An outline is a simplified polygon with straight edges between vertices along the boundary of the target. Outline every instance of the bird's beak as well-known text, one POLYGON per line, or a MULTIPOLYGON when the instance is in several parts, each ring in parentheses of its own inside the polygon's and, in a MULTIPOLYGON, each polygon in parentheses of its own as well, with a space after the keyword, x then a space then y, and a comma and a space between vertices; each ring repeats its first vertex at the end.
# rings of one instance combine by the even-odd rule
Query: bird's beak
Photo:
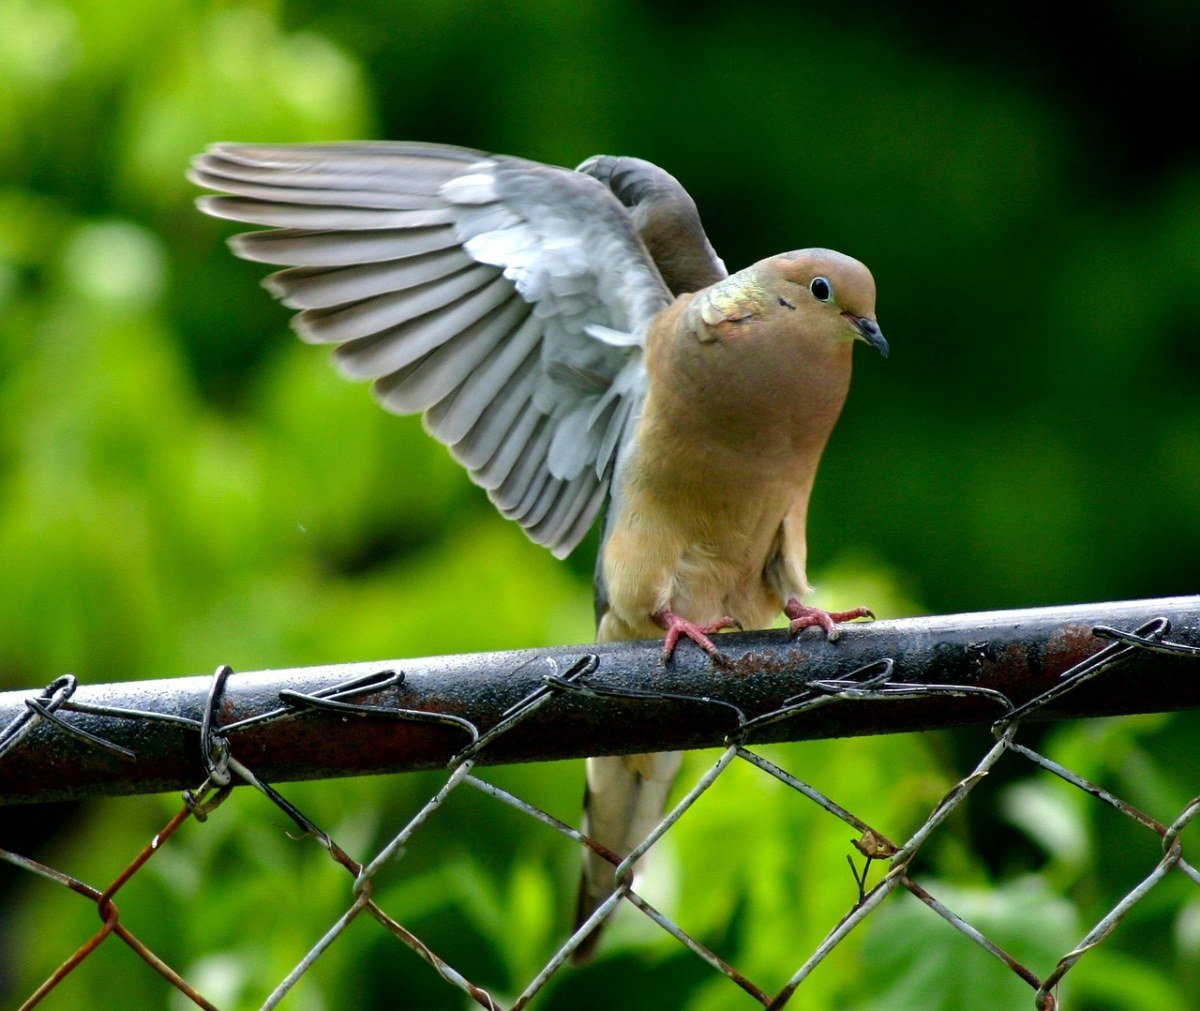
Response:
POLYGON ((889 357, 889 346, 878 325, 874 320, 858 316, 848 311, 843 311, 842 315, 846 317, 853 325, 862 339, 867 343, 878 350, 883 357, 889 357))

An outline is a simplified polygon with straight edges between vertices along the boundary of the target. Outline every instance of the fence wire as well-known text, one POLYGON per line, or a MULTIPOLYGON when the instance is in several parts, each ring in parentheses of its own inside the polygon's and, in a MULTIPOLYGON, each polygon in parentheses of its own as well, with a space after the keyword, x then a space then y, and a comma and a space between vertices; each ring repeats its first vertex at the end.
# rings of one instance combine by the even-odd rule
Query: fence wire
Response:
MULTIPOLYGON (((1165 824, 1015 739, 1024 722, 1044 716, 1046 708, 1136 656, 1169 656, 1181 661, 1194 677, 1200 646, 1171 638, 1171 620, 1159 615, 1128 630, 1097 624, 1090 633, 1106 644, 1061 673, 1048 688, 1018 704, 996 688, 967 684, 935 684, 896 680, 896 659, 884 656, 837 677, 809 679, 801 691, 763 712, 749 713, 725 699, 617 686, 595 679, 600 657, 582 649, 571 663, 550 661, 535 687, 485 728, 452 713, 361 702, 403 682, 403 673, 389 669, 351 678, 314 691, 279 690, 277 706, 248 718, 222 723, 230 668, 220 667, 211 680, 206 704, 199 716, 74 701, 78 682, 66 675, 24 700, 24 710, 0 730, 0 765, 24 748, 45 747, 46 734, 63 735, 106 756, 135 761, 135 750, 73 722, 71 713, 103 718, 108 723, 167 723, 197 736, 206 775, 200 786, 184 792, 181 808, 110 883, 99 889, 43 863, 0 847, 0 856, 13 865, 78 894, 95 905, 101 924, 20 1007, 33 1008, 115 937, 169 985, 200 1008, 216 1006, 146 945, 122 919, 116 900, 121 890, 163 848, 187 846, 185 828, 220 816, 218 809, 239 783, 255 788, 350 875, 346 907, 274 989, 262 1007, 278 1007, 351 923, 365 915, 415 953, 434 973, 477 1005, 498 1011, 499 1001, 399 921, 404 910, 385 910, 373 897, 373 880, 385 865, 391 865, 454 792, 469 789, 522 814, 613 863, 616 889, 585 923, 569 935, 507 1007, 526 1008, 565 964, 594 927, 622 903, 634 908, 766 1009, 786 1007, 816 967, 894 892, 904 889, 1027 984, 1037 1011, 1059 1008, 1058 987, 1082 957, 1109 938, 1124 916, 1168 875, 1178 874, 1200 886, 1200 872, 1184 857, 1180 834, 1200 810, 1199 796, 1165 824), (780 989, 754 981, 685 930, 633 888, 632 865, 656 844, 735 763, 744 763, 788 787, 798 802, 812 803, 854 828, 859 864, 848 856, 858 887, 858 897, 780 989), (1019 961, 912 877, 915 856, 999 761, 1024 760, 1114 809, 1160 839, 1162 858, 1043 975, 1019 961), (729 722, 722 752, 632 854, 622 859, 535 804, 475 775, 475 768, 505 737, 540 711, 569 698, 590 700, 599 706, 612 699, 668 705, 677 702, 713 707, 729 722), (994 707, 993 744, 972 769, 946 793, 907 839, 897 842, 808 783, 753 750, 764 731, 825 707, 970 697, 994 707), (448 763, 445 781, 410 821, 376 852, 358 861, 239 756, 239 740, 252 728, 315 712, 343 717, 445 725, 461 734, 462 746, 448 763), (875 864, 884 867, 876 885, 866 884, 875 864)), ((1185 637, 1197 641, 1200 630, 1192 626, 1185 637)))

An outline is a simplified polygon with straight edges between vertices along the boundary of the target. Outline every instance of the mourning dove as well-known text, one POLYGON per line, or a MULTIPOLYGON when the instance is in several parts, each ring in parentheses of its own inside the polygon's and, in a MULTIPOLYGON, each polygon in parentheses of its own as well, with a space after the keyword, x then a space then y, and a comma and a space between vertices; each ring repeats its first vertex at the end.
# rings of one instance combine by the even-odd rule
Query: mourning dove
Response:
MULTIPOLYGON (((875 284, 865 265, 829 249, 806 249, 773 256, 730 276, 707 240, 692 199, 673 177, 646 161, 600 156, 573 171, 506 156, 430 144, 380 142, 297 146, 215 145, 194 161, 190 179, 223 195, 200 198, 200 209, 217 217, 274 227, 233 237, 233 251, 246 259, 289 267, 266 278, 265 286, 298 312, 292 324, 306 342, 335 344, 334 361, 347 378, 369 380, 386 410, 422 414, 428 431, 445 444, 503 513, 560 558, 578 546, 608 499, 596 575, 599 641, 663 637, 666 660, 684 636, 720 660, 711 635, 724 627, 767 628, 782 609, 793 631, 814 624, 836 639, 836 623, 871 614, 863 608, 833 614, 807 606, 805 515, 818 461, 848 393, 853 343, 863 340, 886 355, 889 348, 875 320, 875 284)), ((588 759, 584 831, 617 855, 628 854, 659 821, 681 756, 664 753, 588 759)), ((613 864, 587 851, 577 919, 582 924, 613 889, 613 864)), ((583 957, 595 946, 598 928, 576 950, 583 957)))

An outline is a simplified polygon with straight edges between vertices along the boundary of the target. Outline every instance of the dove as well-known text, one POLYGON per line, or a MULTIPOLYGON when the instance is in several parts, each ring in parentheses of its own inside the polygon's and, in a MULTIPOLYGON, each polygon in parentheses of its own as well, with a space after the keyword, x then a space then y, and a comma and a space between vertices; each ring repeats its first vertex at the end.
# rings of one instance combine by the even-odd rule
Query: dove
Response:
MULTIPOLYGON (((559 558, 572 552, 604 512, 596 570, 597 639, 615 641, 662 637, 665 662, 685 638, 724 663, 711 636, 727 628, 768 628, 782 611, 792 634, 813 625, 835 640, 840 622, 874 616, 865 607, 832 613, 806 605, 806 516, 818 462, 848 394, 854 343, 865 342, 886 356, 890 350, 875 317, 875 284, 869 269, 849 256, 820 247, 781 253, 730 275, 703 232, 694 202, 673 175, 639 158, 596 156, 574 170, 463 148, 406 141, 312 145, 216 144, 194 160, 188 178, 217 194, 197 200, 205 214, 264 227, 230 239, 235 254, 279 268, 263 284, 296 313, 292 326, 305 342, 332 345, 334 364, 348 379, 370 381, 382 407, 397 414, 422 414, 425 428, 446 446, 501 512, 559 558)), ((583 831, 618 857, 633 851, 660 819, 681 759, 677 753, 588 758, 583 831)), ((614 889, 613 863, 590 849, 585 853, 576 922, 583 926, 614 889)), ((599 921, 574 951, 578 962, 596 948, 599 921)))

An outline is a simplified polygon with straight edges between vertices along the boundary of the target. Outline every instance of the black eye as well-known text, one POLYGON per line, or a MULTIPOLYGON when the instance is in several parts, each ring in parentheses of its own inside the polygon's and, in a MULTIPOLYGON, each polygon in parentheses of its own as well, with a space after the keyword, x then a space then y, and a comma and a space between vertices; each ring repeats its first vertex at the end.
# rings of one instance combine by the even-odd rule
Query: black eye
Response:
POLYGON ((833 300, 833 291, 832 286, 828 279, 822 276, 816 276, 810 282, 809 287, 810 291, 817 300, 823 302, 829 302, 833 300))

